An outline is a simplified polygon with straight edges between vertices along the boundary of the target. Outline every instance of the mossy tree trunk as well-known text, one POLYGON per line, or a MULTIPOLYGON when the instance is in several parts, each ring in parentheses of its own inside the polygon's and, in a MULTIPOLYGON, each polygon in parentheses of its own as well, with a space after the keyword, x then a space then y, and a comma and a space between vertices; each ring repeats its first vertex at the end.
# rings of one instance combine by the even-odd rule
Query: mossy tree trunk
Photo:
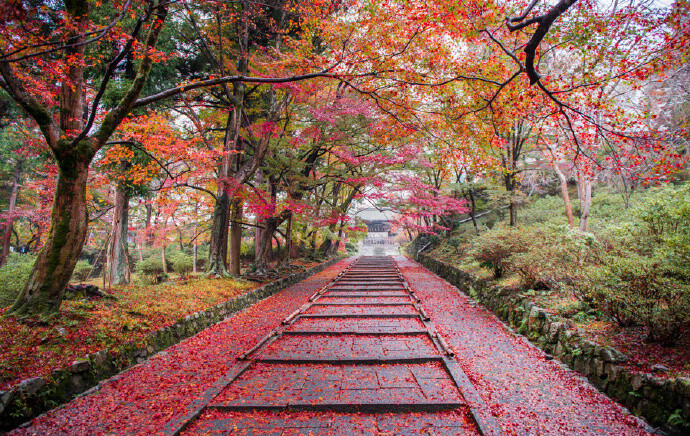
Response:
POLYGON ((29 316, 33 315, 48 316, 58 311, 62 301, 65 288, 69 281, 83 247, 87 232, 87 217, 86 186, 88 171, 88 162, 78 162, 67 170, 60 168, 51 216, 51 224, 47 240, 37 258, 24 291, 20 293, 8 313, 20 316, 29 316))
POLYGON ((232 209, 232 218, 230 234, 229 273, 235 276, 240 276, 240 261, 242 237, 243 202, 239 199, 237 199, 233 202, 232 209))
POLYGON ((227 266, 226 262, 228 235, 228 216, 229 196, 225 184, 221 182, 216 198, 216 203, 214 207, 209 253, 209 257, 207 269, 207 273, 212 276, 222 277, 227 275, 227 266))

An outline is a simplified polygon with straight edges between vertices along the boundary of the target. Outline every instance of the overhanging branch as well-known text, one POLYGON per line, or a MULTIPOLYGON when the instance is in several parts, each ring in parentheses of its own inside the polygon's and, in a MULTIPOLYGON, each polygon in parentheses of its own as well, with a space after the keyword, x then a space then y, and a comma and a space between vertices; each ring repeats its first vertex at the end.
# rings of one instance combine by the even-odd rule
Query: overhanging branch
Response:
POLYGON ((534 6, 536 5, 537 1, 533 1, 521 16, 510 18, 506 18, 506 24, 511 32, 515 31, 536 23, 538 25, 536 30, 526 45, 524 51, 526 55, 525 64, 525 70, 532 85, 539 81, 540 77, 536 70, 535 65, 536 51, 540 43, 546 35, 554 21, 578 0, 560 0, 554 7, 544 14, 525 21, 526 17, 534 6))

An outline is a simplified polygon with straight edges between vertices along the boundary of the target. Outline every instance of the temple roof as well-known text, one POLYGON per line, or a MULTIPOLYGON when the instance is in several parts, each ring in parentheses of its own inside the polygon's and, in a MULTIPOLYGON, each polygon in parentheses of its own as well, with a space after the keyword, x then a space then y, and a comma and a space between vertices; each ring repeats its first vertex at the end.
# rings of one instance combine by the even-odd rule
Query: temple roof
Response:
POLYGON ((395 220, 398 215, 389 209, 365 208, 355 213, 355 216, 359 218, 368 223, 377 221, 379 222, 395 220))

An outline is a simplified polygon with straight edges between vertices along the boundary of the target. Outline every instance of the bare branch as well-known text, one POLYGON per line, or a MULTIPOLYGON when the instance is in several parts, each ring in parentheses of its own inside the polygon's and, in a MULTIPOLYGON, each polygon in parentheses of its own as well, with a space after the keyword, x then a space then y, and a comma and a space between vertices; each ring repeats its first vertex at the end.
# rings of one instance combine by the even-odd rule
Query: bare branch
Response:
POLYGON ((535 1, 529 6, 527 11, 519 17, 506 19, 506 24, 511 32, 536 23, 538 25, 536 30, 524 48, 524 52, 526 53, 525 70, 532 85, 538 82, 540 77, 536 70, 535 65, 536 51, 540 43, 546 35, 554 21, 578 0, 560 0, 554 7, 544 14, 526 21, 522 21, 537 2, 535 1))
POLYGON ((284 83, 300 81, 321 77, 328 78, 339 78, 336 74, 327 73, 331 68, 319 72, 278 78, 264 77, 255 77, 238 75, 234 76, 228 76, 197 81, 179 85, 179 86, 162 91, 156 94, 138 99, 134 104, 132 108, 140 107, 174 96, 196 89, 203 88, 229 83, 241 82, 250 83, 284 83))

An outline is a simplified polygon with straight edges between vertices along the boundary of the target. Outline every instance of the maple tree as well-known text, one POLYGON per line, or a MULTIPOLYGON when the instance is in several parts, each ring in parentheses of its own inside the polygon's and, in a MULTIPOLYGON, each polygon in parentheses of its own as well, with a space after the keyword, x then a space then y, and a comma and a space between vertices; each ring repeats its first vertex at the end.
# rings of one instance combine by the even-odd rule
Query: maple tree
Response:
MULTIPOLYGON (((99 30, 89 20, 89 5, 87 1, 65 2, 65 9, 59 15, 62 26, 58 31, 42 29, 40 20, 31 23, 32 37, 17 44, 11 35, 25 23, 6 23, 3 34, 3 57, 0 67, 3 87, 37 123, 58 165, 59 173, 53 206, 50 233, 40 254, 25 290, 18 298, 10 313, 23 314, 37 313, 50 314, 57 310, 61 302, 63 290, 72 273, 85 239, 87 227, 87 217, 85 195, 89 164, 132 108, 145 83, 156 54, 154 49, 168 9, 165 5, 151 2, 137 12, 141 14, 132 36, 126 39, 111 65, 114 70, 122 57, 134 50, 134 43, 140 32, 147 31, 144 41, 137 49, 141 59, 136 76, 124 98, 104 116, 95 132, 90 132, 99 108, 99 93, 89 108, 85 106, 88 89, 85 79, 86 45, 90 36, 109 30, 99 30), (29 60, 34 65, 44 65, 43 72, 50 81, 37 83, 27 74, 29 60), (43 63, 35 52, 44 52, 60 57, 59 69, 54 70, 50 62, 43 63), (54 83, 59 83, 59 89, 55 89, 54 83), (90 115, 84 120, 85 111, 90 115)), ((106 76, 101 85, 101 91, 109 84, 106 76)), ((21 4, 18 12, 28 13, 21 4)))

